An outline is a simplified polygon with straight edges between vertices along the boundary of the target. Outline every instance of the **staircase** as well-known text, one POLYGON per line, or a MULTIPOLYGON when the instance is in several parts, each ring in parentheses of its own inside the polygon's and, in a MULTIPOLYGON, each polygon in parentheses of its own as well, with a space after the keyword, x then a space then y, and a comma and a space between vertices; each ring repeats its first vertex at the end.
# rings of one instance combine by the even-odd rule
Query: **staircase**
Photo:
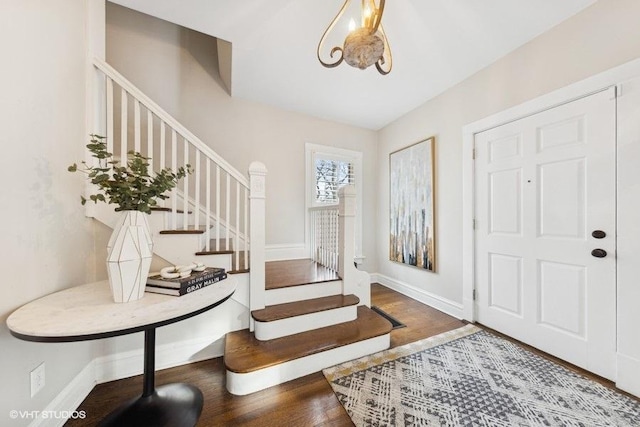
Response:
MULTIPOLYGON (((238 286, 233 298, 245 308, 247 329, 227 332, 224 358, 227 370, 227 389, 233 394, 248 394, 389 347, 391 324, 370 309, 370 276, 354 266, 355 204, 355 189, 349 185, 339 191, 340 204, 334 212, 325 212, 317 218, 332 218, 314 228, 312 259, 265 263, 265 209, 266 167, 257 161, 249 166, 248 177, 240 173, 106 63, 95 58, 96 84, 96 133, 107 136, 107 149, 117 158, 132 150, 148 156, 154 170, 190 165, 193 171, 172 192, 166 204, 155 208, 149 218, 155 254, 175 265, 189 264, 194 261, 226 269, 228 273, 236 275, 238 286)), ((87 214, 113 228, 119 215, 109 205, 101 204, 87 206, 87 214)))
POLYGON ((253 310, 251 314, 255 327, 253 334, 248 330, 232 332, 226 335, 224 360, 227 372, 226 379, 227 390, 236 395, 245 395, 315 372, 342 362, 389 348, 391 324, 364 305, 360 305, 360 299, 354 294, 342 294, 343 282, 336 273, 312 260, 303 260, 268 262, 266 268, 267 276, 266 293, 269 304, 263 309, 253 310))

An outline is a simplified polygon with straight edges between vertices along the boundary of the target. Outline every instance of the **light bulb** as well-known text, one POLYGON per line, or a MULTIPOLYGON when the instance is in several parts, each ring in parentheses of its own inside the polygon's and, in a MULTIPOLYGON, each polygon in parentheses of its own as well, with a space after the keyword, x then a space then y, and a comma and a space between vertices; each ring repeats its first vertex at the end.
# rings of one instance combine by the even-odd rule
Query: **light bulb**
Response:
POLYGON ((351 32, 355 30, 356 26, 355 20, 352 18, 351 17, 349 24, 349 32, 351 32))

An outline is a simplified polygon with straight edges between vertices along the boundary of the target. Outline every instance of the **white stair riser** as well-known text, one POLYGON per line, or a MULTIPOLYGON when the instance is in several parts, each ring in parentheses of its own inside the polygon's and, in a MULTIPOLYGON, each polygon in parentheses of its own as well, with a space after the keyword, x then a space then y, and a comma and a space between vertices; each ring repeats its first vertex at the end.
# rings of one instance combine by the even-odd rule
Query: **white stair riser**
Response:
POLYGON ((203 255, 193 256, 193 260, 203 264, 207 266, 223 268, 227 271, 232 270, 232 254, 216 254, 214 255, 203 255))
POLYGON ((268 290, 265 291, 265 305, 268 306, 311 299, 342 294, 342 280, 337 281, 309 284, 268 290))
MULTIPOLYGON (((149 223, 151 229, 157 232, 163 230, 168 230, 173 229, 173 225, 171 219, 171 212, 161 211, 154 211, 149 217, 149 223)), ((183 226, 183 219, 185 215, 181 213, 176 213, 176 228, 181 229, 183 226)), ((187 215, 188 221, 188 225, 193 225, 191 220, 192 215, 187 215)))
POLYGON ((256 392, 303 376, 320 371, 325 368, 387 349, 390 345, 390 333, 318 353, 249 373, 238 373, 227 371, 226 376, 226 385, 229 392, 235 395, 244 395, 256 392))
POLYGON ((256 339, 264 341, 291 335, 320 328, 334 325, 345 322, 356 320, 357 316, 357 305, 343 307, 279 320, 275 321, 263 322, 255 320, 255 327, 254 332, 256 339))
POLYGON ((184 265, 192 263, 196 258, 195 254, 200 246, 200 236, 196 234, 160 234, 155 232, 157 230, 151 230, 155 233, 153 235, 154 253, 167 260, 175 265, 184 265))

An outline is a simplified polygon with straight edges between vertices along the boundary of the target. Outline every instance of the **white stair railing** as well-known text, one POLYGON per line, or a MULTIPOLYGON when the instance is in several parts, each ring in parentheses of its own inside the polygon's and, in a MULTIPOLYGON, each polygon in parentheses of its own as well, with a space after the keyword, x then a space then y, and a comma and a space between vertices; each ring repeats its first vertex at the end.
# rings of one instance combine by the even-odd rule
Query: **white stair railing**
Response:
POLYGON ((157 171, 168 166, 174 171, 183 166, 190 165, 193 173, 182 180, 178 187, 173 190, 167 206, 161 206, 169 212, 169 230, 203 230, 206 234, 202 251, 235 251, 232 270, 242 271, 249 269, 250 230, 249 225, 249 180, 143 93, 112 67, 100 59, 94 59, 93 64, 103 76, 101 86, 95 92, 102 95, 106 138, 108 151, 114 154, 114 158, 124 158, 126 152, 137 151, 150 158, 151 169, 157 171), (194 215, 186 215, 190 211, 194 215))
POLYGON ((339 232, 338 227, 339 223, 338 210, 338 205, 315 207, 310 208, 310 223, 311 225, 310 236, 311 258, 318 263, 334 271, 338 272, 339 246, 339 232))

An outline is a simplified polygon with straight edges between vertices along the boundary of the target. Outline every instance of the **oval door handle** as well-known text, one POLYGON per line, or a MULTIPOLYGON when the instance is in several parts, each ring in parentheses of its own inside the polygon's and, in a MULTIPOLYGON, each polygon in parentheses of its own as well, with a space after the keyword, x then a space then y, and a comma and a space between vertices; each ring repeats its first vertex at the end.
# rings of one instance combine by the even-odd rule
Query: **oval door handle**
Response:
POLYGON ((596 238, 597 239, 601 239, 605 237, 606 237, 606 233, 604 231, 600 230, 594 230, 592 233, 592 237, 596 238))
POLYGON ((603 258, 607 256, 607 252, 605 250, 601 249, 594 249, 591 253, 592 256, 599 258, 603 258))

